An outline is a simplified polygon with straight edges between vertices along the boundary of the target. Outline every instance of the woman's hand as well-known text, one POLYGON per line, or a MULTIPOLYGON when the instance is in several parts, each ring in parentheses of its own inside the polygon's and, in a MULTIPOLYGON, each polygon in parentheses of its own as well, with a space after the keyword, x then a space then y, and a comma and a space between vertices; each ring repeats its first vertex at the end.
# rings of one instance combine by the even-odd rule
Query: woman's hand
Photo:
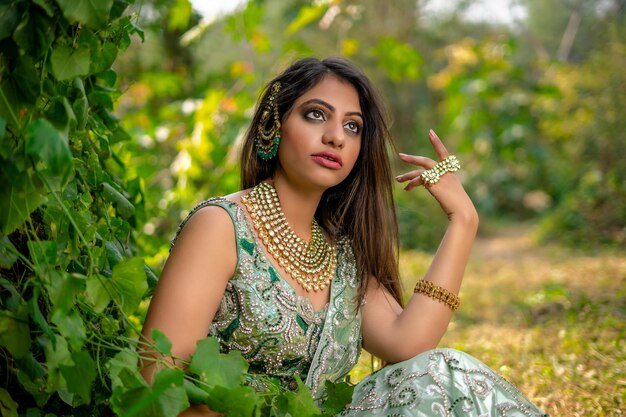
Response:
MULTIPOLYGON (((436 199, 448 217, 450 221, 457 219, 465 221, 477 222, 478 216, 475 208, 471 200, 465 191, 458 177, 455 173, 451 172, 446 173, 440 177, 439 181, 432 185, 424 184, 421 174, 426 170, 431 169, 435 166, 437 162, 427 157, 410 155, 400 153, 399 156, 403 161, 424 168, 414 170, 395 177, 398 182, 408 182, 404 189, 408 191, 420 185, 425 185, 425 187, 436 199)), ((440 139, 433 130, 429 130, 429 138, 434 149, 440 161, 448 157, 449 153, 440 139)))

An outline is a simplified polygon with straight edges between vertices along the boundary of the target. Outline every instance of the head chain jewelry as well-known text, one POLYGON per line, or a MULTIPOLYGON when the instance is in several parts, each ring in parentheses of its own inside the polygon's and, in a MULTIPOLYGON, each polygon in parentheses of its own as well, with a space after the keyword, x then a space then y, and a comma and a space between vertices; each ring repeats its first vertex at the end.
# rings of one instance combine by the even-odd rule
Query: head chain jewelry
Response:
POLYGON ((278 110, 277 96, 281 88, 280 82, 274 82, 270 88, 270 93, 262 113, 261 119, 257 127, 256 144, 256 152, 259 157, 265 161, 273 159, 277 153, 280 140, 280 131, 281 125, 278 110), (266 125, 270 117, 273 117, 273 121, 270 127, 266 130, 266 125))
POLYGON ((461 166, 457 158, 453 155, 449 155, 448 157, 441 161, 436 164, 432 169, 424 171, 421 175, 422 180, 425 185, 432 185, 438 182, 441 176, 448 172, 455 172, 459 170, 461 166))

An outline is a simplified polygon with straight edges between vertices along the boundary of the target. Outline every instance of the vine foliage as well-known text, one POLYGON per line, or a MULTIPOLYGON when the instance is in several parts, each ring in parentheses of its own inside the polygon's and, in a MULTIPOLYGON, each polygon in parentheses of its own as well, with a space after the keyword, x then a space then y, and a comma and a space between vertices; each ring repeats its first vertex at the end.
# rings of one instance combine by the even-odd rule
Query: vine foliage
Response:
POLYGON ((16 0, 0 5, 0 180, 3 197, 0 201, 0 263, 1 271, 0 350, 3 387, 0 391, 0 408, 3 416, 40 415, 39 409, 58 416, 88 410, 93 416, 106 414, 111 373, 104 366, 123 348, 132 346, 133 327, 129 319, 149 287, 143 260, 134 256, 132 230, 141 218, 142 195, 140 179, 124 183, 121 179, 124 165, 116 156, 116 146, 128 138, 113 113, 113 104, 119 93, 115 89, 117 74, 110 68, 118 54, 129 46, 133 35, 144 35, 125 12, 129 4, 122 1, 16 0))
MULTIPOLYGON (((145 220, 143 184, 141 178, 128 179, 121 149, 129 138, 114 113, 114 102, 118 97, 117 74, 111 67, 119 53, 129 47, 132 36, 144 37, 129 9, 133 0, 15 0, 0 3, 0 242, 0 413, 1 417, 108 416, 176 416, 192 402, 207 404, 213 409, 237 416, 284 415, 321 415, 306 386, 299 380, 297 392, 285 391, 271 378, 264 382, 268 389, 260 393, 247 386, 247 364, 239 352, 220 354, 216 339, 208 338, 198 342, 197 351, 185 369, 162 365, 149 386, 139 374, 137 344, 139 319, 135 315, 140 302, 151 293, 157 279, 139 256, 134 237, 145 220)), ((338 412, 352 396, 349 384, 328 384, 329 397, 322 412, 328 415, 338 412)), ((164 335, 155 330, 152 348, 172 360, 171 344, 164 335)))

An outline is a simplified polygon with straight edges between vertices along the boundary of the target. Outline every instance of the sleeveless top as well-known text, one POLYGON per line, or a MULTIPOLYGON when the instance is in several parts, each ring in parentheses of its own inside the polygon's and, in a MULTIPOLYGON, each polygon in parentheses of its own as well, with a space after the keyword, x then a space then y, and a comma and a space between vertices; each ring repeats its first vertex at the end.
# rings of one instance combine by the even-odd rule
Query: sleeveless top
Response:
MULTIPOLYGON (((225 208, 233 221, 236 239, 237 263, 234 274, 227 285, 221 304, 207 332, 219 341, 222 352, 238 349, 249 362, 250 386, 264 390, 265 377, 275 377, 288 389, 296 389, 294 376, 298 375, 310 389, 314 399, 320 405, 325 395, 325 381, 335 382, 343 378, 357 362, 361 347, 361 313, 356 296, 358 281, 355 258, 347 239, 337 239, 337 269, 331 285, 330 300, 326 307, 316 313, 307 298, 299 296, 288 282, 284 280, 270 262, 240 206, 223 198, 212 198, 198 205, 181 224, 179 232, 188 219, 200 208, 213 205, 225 208)), ((449 349, 434 349, 420 354, 408 360, 389 365, 367 377, 354 387, 352 399, 340 415, 344 417, 375 416, 455 417, 461 415, 469 417, 503 416, 512 417, 543 417, 547 416, 510 384, 481 362, 465 353, 449 349)))
MULTIPOLYGON (((357 284, 356 263, 351 247, 347 239, 338 239, 336 246, 337 254, 337 271, 332 283, 330 302, 319 311, 315 311, 309 299, 297 294, 291 284, 284 279, 270 261, 240 205, 224 198, 219 197, 207 200, 197 205, 181 224, 172 243, 174 245, 180 231, 191 216, 198 210, 207 206, 218 206, 227 211, 233 221, 236 241, 237 261, 234 273, 227 285, 221 303, 207 333, 218 340, 223 353, 233 350, 239 350, 249 363, 249 373, 277 378, 285 388, 292 389, 298 387, 293 376, 298 375, 311 389, 316 398, 323 394, 324 379, 335 381, 346 375, 358 359, 361 347, 360 309, 355 305, 357 284)), ((252 386, 262 389, 263 385, 261 378, 249 380, 252 386)))

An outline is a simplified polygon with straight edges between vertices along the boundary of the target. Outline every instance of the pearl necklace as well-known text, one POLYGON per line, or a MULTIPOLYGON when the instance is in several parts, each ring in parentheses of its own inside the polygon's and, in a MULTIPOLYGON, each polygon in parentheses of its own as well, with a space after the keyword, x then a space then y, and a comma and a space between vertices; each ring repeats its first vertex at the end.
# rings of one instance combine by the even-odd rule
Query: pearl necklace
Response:
POLYGON ((328 243, 315 219, 313 219, 311 226, 311 241, 307 242, 297 236, 289 225, 281 208, 279 198, 273 186, 262 181, 241 199, 247 208, 255 228, 268 251, 278 263, 282 267, 308 292, 322 290, 328 286, 332 280, 335 272, 336 262, 336 256, 334 248, 328 243))

